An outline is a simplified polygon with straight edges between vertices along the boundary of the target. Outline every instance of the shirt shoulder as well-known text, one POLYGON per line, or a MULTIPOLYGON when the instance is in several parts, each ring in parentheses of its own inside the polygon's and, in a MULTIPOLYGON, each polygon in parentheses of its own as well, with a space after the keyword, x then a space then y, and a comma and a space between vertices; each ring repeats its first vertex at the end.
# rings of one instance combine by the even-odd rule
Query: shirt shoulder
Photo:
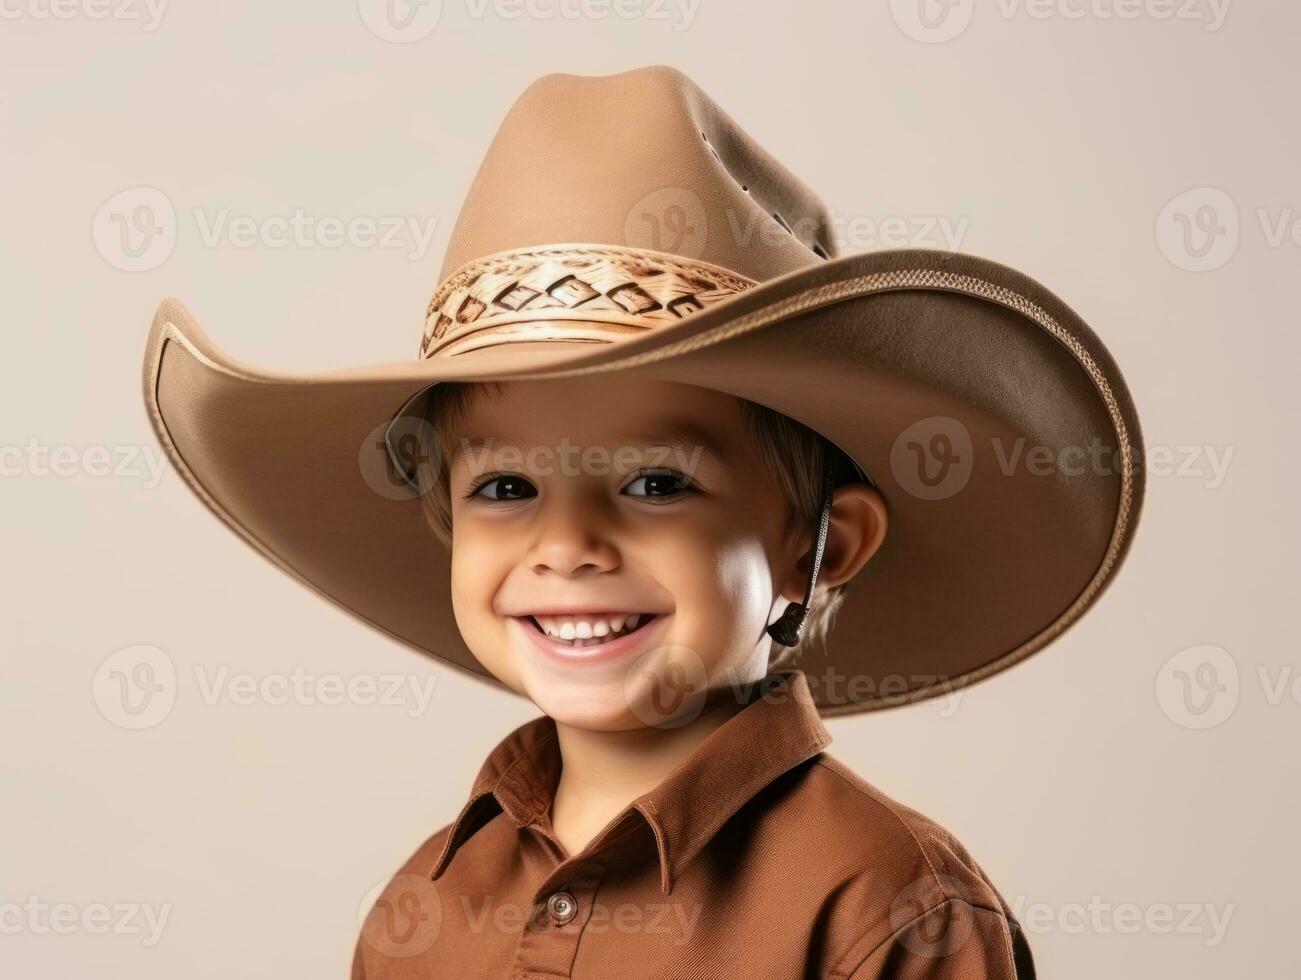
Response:
POLYGON ((350 976, 351 980, 363 980, 378 973, 372 965, 376 957, 384 960, 393 952, 386 916, 399 900, 409 904, 412 900, 421 907, 438 908, 439 902, 436 889, 429 878, 429 874, 453 829, 455 823, 448 823, 425 839, 382 884, 377 886, 363 919, 361 929, 354 945, 350 976))
POLYGON ((883 792, 835 757, 823 751, 814 761, 814 767, 804 787, 807 794, 818 797, 809 808, 810 817, 854 833, 833 834, 841 857, 873 867, 879 879, 882 874, 901 886, 913 881, 945 880, 970 892, 965 897, 999 911, 1007 911, 1006 904, 964 844, 946 827, 883 792))
POLYGON ((800 786, 798 803, 806 841, 816 841, 816 864, 824 870, 827 899, 820 913, 826 936, 825 964, 828 978, 863 978, 877 976, 875 963, 880 962, 892 977, 901 957, 925 961, 920 977, 1034 977, 1026 938, 1007 903, 964 844, 943 825, 884 793, 832 755, 822 751, 814 760, 800 786), (972 973, 970 964, 978 960, 986 965, 972 973))

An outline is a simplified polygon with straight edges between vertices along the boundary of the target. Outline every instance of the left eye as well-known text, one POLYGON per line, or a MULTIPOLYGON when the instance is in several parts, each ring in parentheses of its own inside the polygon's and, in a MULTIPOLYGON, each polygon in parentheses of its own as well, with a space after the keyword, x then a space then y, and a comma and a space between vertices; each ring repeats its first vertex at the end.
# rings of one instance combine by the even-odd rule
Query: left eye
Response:
MULTIPOLYGON (((691 481, 680 474, 670 472, 641 474, 628 485, 629 490, 642 484, 646 484, 646 491, 645 496, 672 496, 678 493, 684 492, 692 487, 691 481)), ((643 494, 632 493, 637 496, 643 494)))

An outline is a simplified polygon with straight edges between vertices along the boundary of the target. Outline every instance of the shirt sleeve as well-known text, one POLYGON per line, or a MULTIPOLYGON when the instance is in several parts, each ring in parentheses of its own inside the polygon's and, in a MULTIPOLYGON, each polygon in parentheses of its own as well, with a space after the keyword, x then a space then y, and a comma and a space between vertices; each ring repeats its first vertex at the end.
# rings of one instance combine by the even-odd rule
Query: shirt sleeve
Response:
POLYGON ((1034 980, 1035 972, 1028 945, 1019 924, 1002 913, 952 897, 909 920, 874 948, 849 972, 841 974, 848 980, 1020 980, 1034 980))

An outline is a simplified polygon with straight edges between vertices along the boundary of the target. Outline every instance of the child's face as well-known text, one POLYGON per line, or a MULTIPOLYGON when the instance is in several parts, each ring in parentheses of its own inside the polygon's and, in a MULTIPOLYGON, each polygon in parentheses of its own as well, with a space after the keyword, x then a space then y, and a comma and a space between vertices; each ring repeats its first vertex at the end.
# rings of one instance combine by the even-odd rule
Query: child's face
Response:
POLYGON ((509 383, 501 395, 480 395, 453 438, 450 482, 453 527, 452 588, 457 625, 473 654, 492 674, 563 724, 601 731, 628 730, 674 720, 698 704, 706 689, 760 678, 766 673, 770 643, 764 629, 783 606, 779 591, 801 598, 805 576, 794 567, 810 542, 785 534, 789 503, 745 442, 740 399, 711 390, 668 382, 581 379, 509 383), (555 608, 593 613, 655 613, 655 618, 606 652, 602 646, 563 647, 539 634, 527 615, 555 608))

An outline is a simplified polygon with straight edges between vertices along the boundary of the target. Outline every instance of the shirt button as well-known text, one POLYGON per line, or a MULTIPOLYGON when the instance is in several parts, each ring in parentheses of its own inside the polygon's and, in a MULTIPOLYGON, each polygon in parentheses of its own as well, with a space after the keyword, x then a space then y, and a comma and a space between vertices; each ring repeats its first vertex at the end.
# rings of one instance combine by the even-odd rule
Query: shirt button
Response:
POLYGON ((573 919, 577 912, 577 902, 573 895, 565 891, 559 891, 548 897, 546 905, 547 910, 553 922, 562 925, 573 919))

